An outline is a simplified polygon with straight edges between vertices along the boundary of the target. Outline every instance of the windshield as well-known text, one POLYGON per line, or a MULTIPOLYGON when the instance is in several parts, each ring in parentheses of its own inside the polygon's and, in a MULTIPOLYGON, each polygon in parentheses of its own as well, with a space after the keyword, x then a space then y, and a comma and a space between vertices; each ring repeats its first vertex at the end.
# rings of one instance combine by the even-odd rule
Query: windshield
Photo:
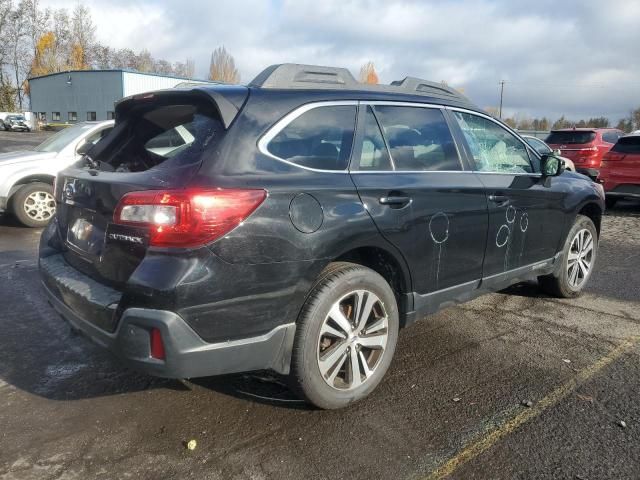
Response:
POLYGON ((25 117, 21 116, 8 116, 7 119, 14 121, 25 121, 25 117))
POLYGON ((35 150, 41 152, 54 152, 58 153, 71 143, 77 140, 82 135, 95 126, 95 124, 78 124, 67 128, 66 128, 55 134, 36 147, 35 150))
POLYGON ((595 132, 587 131, 552 131, 546 140, 546 143, 551 144, 562 144, 566 145, 573 144, 583 144, 592 142, 596 137, 595 132))

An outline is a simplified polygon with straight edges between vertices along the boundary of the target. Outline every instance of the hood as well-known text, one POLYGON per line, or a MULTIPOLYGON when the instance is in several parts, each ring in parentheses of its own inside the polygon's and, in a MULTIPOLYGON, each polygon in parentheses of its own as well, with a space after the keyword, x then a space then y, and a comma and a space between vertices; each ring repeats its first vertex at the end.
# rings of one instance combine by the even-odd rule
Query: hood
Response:
POLYGON ((19 151, 14 152, 4 153, 0 154, 0 167, 3 166, 36 161, 40 161, 56 157, 56 153, 54 152, 19 151))

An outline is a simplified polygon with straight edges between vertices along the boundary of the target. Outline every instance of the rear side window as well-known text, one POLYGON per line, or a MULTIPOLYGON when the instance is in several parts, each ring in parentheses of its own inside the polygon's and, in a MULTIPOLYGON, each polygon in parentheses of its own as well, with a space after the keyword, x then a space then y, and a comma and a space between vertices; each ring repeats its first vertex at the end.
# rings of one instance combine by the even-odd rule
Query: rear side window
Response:
POLYGON ((390 152, 392 161, 396 171, 456 171, 462 169, 455 145, 447 124, 442 113, 439 109, 397 106, 374 106, 375 112, 382 127, 390 152))
POLYGON ((562 144, 564 145, 581 144, 589 143, 595 140, 596 136, 595 132, 583 131, 552 131, 546 139, 546 143, 551 144, 562 144))
POLYGON ((317 107, 305 112, 285 126, 268 144, 267 149, 272 155, 298 165, 310 168, 325 170, 345 170, 348 165, 353 140, 356 112, 356 105, 338 105, 317 107))
POLYGON ((621 153, 640 154, 640 134, 635 136, 621 137, 611 150, 611 151, 621 153))
POLYGON ((382 171, 393 170, 390 157, 381 131, 378 123, 371 107, 367 106, 364 125, 362 143, 359 162, 356 166, 359 171, 382 171))
POLYGON ((620 132, 614 131, 607 131, 602 133, 602 140, 608 143, 616 143, 618 140, 622 135, 620 132))

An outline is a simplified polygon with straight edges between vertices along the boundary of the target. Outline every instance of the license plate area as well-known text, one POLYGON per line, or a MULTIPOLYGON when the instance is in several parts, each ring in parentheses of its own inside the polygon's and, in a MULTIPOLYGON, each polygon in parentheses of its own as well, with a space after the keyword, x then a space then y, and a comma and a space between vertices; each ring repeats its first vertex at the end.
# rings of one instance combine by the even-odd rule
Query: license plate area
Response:
POLYGON ((94 256, 100 256, 104 242, 104 230, 95 224, 95 220, 91 214, 84 214, 76 212, 75 218, 69 224, 67 231, 67 236, 66 240, 69 247, 83 254, 94 256))

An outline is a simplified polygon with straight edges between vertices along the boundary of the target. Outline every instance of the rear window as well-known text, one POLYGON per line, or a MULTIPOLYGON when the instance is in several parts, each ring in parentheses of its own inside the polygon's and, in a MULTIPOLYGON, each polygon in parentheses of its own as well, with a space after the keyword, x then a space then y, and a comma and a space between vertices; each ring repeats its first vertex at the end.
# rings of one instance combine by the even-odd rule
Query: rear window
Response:
POLYGON ((640 153, 640 136, 621 137, 611 150, 611 151, 621 153, 640 153))
POLYGON ((338 105, 318 107, 305 112, 285 126, 268 144, 267 149, 272 155, 298 165, 311 168, 325 170, 343 170, 347 168, 352 146, 354 132, 356 109, 355 105, 338 105))
POLYGON ((589 143, 595 140, 596 136, 595 132, 583 131, 552 131, 546 140, 546 144, 562 144, 566 145, 577 144, 582 144, 589 143))
POLYGON ((93 158, 120 172, 130 172, 143 171, 153 168, 172 168, 201 162, 205 150, 213 148, 225 134, 224 126, 210 104, 171 103, 171 104, 141 105, 130 112, 101 143, 100 152, 93 158))

